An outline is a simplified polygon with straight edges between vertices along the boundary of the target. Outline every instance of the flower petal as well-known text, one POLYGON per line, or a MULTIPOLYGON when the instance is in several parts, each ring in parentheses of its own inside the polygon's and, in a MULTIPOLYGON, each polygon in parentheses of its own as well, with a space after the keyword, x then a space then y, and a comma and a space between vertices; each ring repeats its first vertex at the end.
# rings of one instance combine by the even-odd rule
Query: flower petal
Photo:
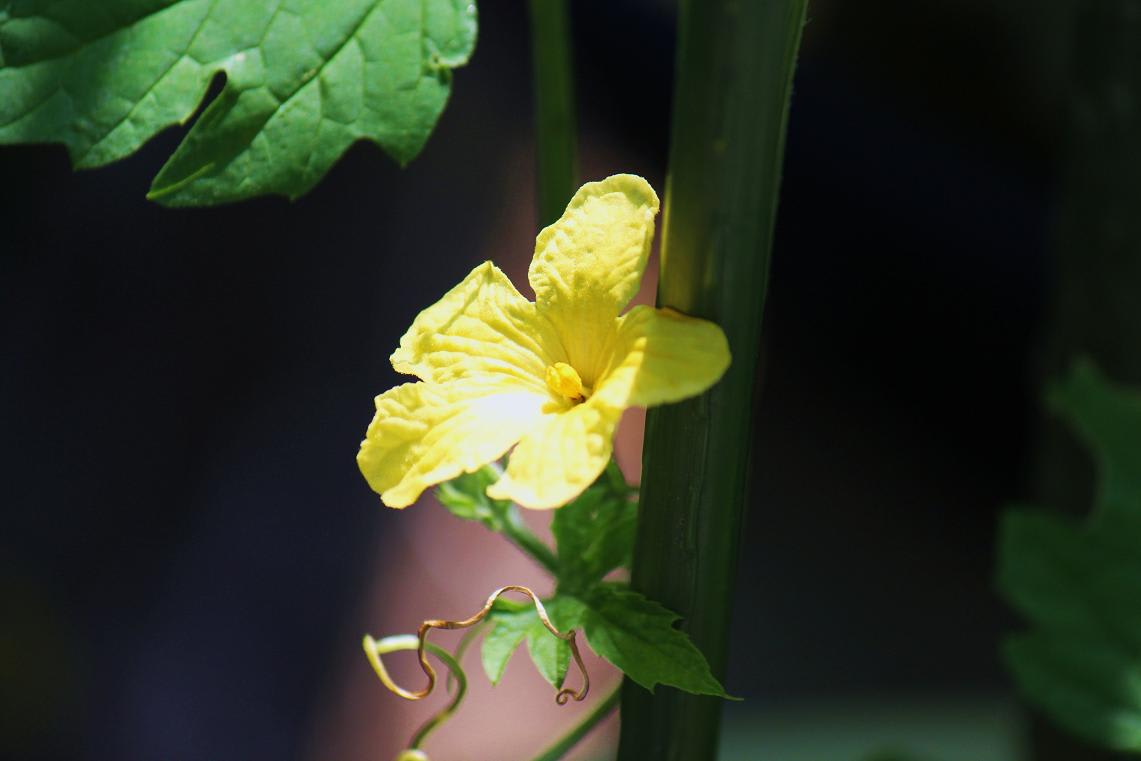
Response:
POLYGON ((392 365, 398 372, 415 375, 425 381, 447 382, 457 378, 487 375, 512 377, 545 393, 545 373, 548 366, 563 359, 561 344, 549 322, 537 314, 535 305, 522 296, 504 273, 488 261, 478 266, 460 283, 435 304, 422 311, 400 341, 400 346, 391 357, 392 365))
POLYGON ((401 508, 412 504, 426 488, 478 468, 500 457, 528 431, 541 422, 543 405, 549 401, 549 394, 533 392, 515 383, 478 384, 466 380, 446 384, 410 383, 395 387, 376 398, 376 413, 356 458, 361 472, 386 505, 401 508))
POLYGON ((612 439, 621 411, 588 401, 561 412, 546 414, 541 423, 524 436, 512 453, 505 475, 486 489, 491 498, 511 500, 524 507, 539 509, 555 508, 568 503, 595 481, 605 468, 612 454, 612 439))
POLYGON ((730 365, 730 354, 726 337, 720 327, 711 322, 687 316, 673 310, 639 306, 621 317, 610 349, 608 365, 590 401, 620 408, 669 403, 700 394, 716 383, 730 365))
POLYGON ((611 329, 613 321, 638 290, 650 250, 659 201, 651 186, 643 178, 632 175, 616 175, 601 181, 583 185, 574 196, 560 219, 540 232, 528 278, 535 292, 538 310, 555 324, 569 357, 568 362, 578 370, 587 384, 594 384, 600 369, 597 347, 599 340, 611 329))

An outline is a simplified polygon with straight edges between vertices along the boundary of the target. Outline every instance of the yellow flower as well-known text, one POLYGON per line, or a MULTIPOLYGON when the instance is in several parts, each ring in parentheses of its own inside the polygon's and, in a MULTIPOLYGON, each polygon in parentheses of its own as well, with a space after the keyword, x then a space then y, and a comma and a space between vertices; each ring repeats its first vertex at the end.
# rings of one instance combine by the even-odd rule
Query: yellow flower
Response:
POLYGON ((719 326, 669 310, 640 306, 620 314, 639 287, 650 249, 659 200, 644 178, 620 174, 580 188, 560 219, 539 233, 528 277, 537 299, 530 303, 491 261, 481 264, 438 302, 419 314, 390 359, 395 370, 420 378, 377 396, 376 413, 356 458, 362 473, 387 506, 401 508, 412 504, 425 489, 496 460, 515 446, 504 476, 488 488, 489 496, 533 508, 554 508, 570 502, 598 477, 611 457, 614 431, 624 408, 669 403, 701 393, 719 380, 731 361, 726 339, 719 326))

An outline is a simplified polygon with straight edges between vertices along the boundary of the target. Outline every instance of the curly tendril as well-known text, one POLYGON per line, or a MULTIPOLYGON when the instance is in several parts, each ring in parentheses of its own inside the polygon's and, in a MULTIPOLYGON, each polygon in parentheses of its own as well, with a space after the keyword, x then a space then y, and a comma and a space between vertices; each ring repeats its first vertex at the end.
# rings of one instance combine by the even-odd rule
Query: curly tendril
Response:
MULTIPOLYGON (((407 750, 401 754, 398 761, 411 761, 418 758, 415 753, 423 753, 418 750, 429 734, 445 722, 455 713, 465 696, 467 688, 466 676, 458 661, 445 650, 428 642, 427 649, 441 661, 455 679, 457 687, 454 697, 446 706, 422 724, 412 736, 407 750)), ((399 694, 401 689, 394 682, 384 666, 381 655, 401 651, 421 650, 424 646, 419 637, 408 634, 389 636, 377 641, 367 634, 364 638, 363 647, 370 662, 378 676, 388 689, 399 694)))
MULTIPOLYGON (((552 623, 539 597, 528 587, 517 585, 508 585, 494 591, 489 597, 481 610, 469 618, 457 621, 447 620, 426 620, 419 626, 417 634, 418 645, 417 649, 421 668, 427 678, 427 685, 419 691, 407 690, 394 683, 385 670, 378 654, 369 653, 370 660, 385 686, 391 691, 407 700, 419 700, 428 696, 434 689, 437 678, 436 671, 427 659, 427 650, 439 656, 438 649, 426 640, 431 629, 451 630, 467 628, 475 625, 486 619, 498 597, 510 591, 523 594, 530 598, 543 625, 552 635, 568 643, 574 660, 582 676, 583 682, 579 690, 563 688, 556 693, 555 700, 558 705, 564 705, 572 698, 576 701, 584 700, 590 688, 590 679, 577 644, 576 631, 560 632, 552 623)), ((366 637, 366 652, 370 640, 366 637)), ((457 672, 449 667, 458 678, 457 672)))

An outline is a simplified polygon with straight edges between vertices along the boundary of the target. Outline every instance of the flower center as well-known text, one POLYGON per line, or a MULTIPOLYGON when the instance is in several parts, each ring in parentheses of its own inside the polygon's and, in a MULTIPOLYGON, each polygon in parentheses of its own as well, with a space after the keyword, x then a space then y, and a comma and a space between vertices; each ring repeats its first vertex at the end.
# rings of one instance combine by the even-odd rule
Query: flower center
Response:
POLYGON ((548 386, 554 393, 574 402, 583 402, 590 392, 585 388, 579 375, 574 368, 564 362, 558 362, 546 369, 546 382, 548 386))

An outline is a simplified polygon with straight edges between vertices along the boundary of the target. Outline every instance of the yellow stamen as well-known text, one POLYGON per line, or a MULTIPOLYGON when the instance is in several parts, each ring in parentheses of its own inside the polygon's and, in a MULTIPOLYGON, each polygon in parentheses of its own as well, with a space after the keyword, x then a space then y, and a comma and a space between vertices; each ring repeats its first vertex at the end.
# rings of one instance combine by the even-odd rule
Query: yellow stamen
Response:
POLYGON ((580 377, 574 368, 564 362, 558 362, 546 368, 546 383, 553 392, 570 400, 578 402, 584 400, 587 394, 580 377))

